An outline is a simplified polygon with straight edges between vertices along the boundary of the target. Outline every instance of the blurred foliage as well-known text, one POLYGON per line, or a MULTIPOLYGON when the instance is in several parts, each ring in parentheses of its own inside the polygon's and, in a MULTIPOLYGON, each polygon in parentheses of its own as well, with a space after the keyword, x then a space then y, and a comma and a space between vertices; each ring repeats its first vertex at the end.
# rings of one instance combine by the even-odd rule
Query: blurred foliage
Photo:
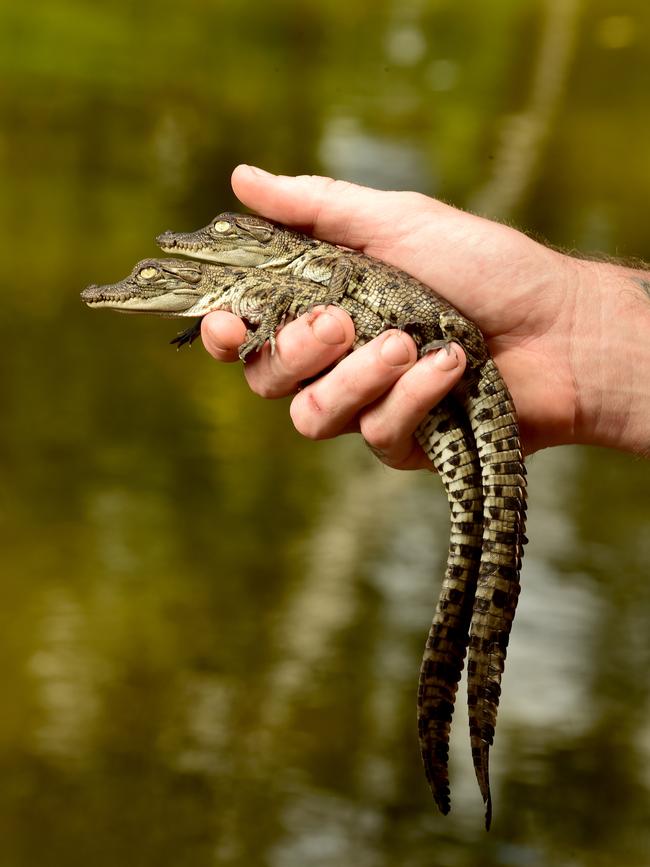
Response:
POLYGON ((492 0, 380 0, 157 2, 36 0, 0 6, 0 242, 4 254, 0 388, 0 532, 4 561, 0 646, 6 687, 0 726, 0 862, 17 867, 60 865, 362 865, 648 865, 649 482, 648 464, 593 450, 558 450, 531 460, 531 537, 494 755, 496 821, 488 838, 482 830, 460 701, 454 741, 454 813, 447 820, 435 815, 419 766, 413 717, 417 668, 446 548, 445 499, 430 479, 383 472, 353 442, 305 443, 290 428, 284 403, 259 402, 245 389, 239 368, 216 368, 198 348, 178 355, 165 347, 175 328, 164 321, 93 315, 78 302, 85 283, 115 280, 155 249, 152 238, 164 228, 193 228, 234 203, 228 180, 233 165, 246 161, 287 173, 324 172, 381 187, 411 187, 510 221, 561 246, 612 255, 648 257, 648 115, 650 10, 645 0, 492 0), (517 659, 535 660, 518 676, 517 659))

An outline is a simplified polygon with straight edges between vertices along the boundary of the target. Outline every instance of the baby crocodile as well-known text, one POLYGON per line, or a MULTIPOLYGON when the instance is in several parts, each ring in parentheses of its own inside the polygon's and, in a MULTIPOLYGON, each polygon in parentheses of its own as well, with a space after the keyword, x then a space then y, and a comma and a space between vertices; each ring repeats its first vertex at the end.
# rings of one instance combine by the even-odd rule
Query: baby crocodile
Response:
MULTIPOLYGON (((487 761, 493 735, 501 671, 517 595, 524 517, 524 473, 512 403, 477 329, 448 304, 402 272, 357 253, 315 241, 258 218, 221 214, 207 229, 189 236, 163 235, 161 246, 240 267, 227 267, 174 260, 148 260, 138 265, 129 277, 112 287, 91 287, 83 293, 87 303, 127 310, 196 317, 214 309, 229 309, 258 327, 249 331, 240 353, 242 357, 274 338, 275 330, 287 315, 295 316, 321 303, 337 303, 349 312, 355 323, 358 345, 389 327, 404 327, 413 335, 421 354, 452 339, 462 342, 469 359, 464 388, 433 411, 418 430, 418 438, 446 484, 452 510, 452 536, 448 566, 440 600, 425 652, 419 687, 419 727, 425 770, 440 810, 449 811, 447 765, 449 725, 471 617, 469 675, 471 736, 476 768, 487 809, 488 827, 491 813, 487 761), (477 568, 479 585, 472 614, 477 568)), ((194 326, 177 339, 179 343, 190 341, 199 333, 194 326)))
MULTIPOLYGON (((455 696, 466 650, 482 541, 482 493, 480 467, 473 438, 453 400, 440 403, 420 426, 418 437, 446 486, 451 504, 452 528, 447 568, 425 650, 418 692, 418 728, 426 775, 439 808, 446 814, 450 808, 448 773, 448 740, 455 696)), ((286 316, 295 316, 324 301, 335 301, 355 319, 355 346, 363 344, 390 326, 386 319, 361 304, 343 287, 334 294, 319 284, 292 276, 261 270, 194 263, 186 260, 147 260, 136 265, 129 277, 112 286, 90 287, 81 295, 90 306, 173 316, 200 316, 214 309, 229 309, 258 328, 249 330, 239 352, 242 361, 268 339, 273 349, 276 328, 286 316)), ((199 335, 200 320, 172 341, 180 345, 191 342, 199 335)), ((437 338, 438 332, 429 328, 412 334, 423 354, 427 337, 437 338)), ((389 304, 391 315, 401 322, 400 313, 389 304)))
MULTIPOLYGON (((463 495, 466 510, 461 523, 466 537, 464 558, 474 557, 476 533, 482 532, 482 547, 476 593, 471 619, 468 664, 468 697, 471 745, 477 779, 486 807, 486 827, 490 826, 489 748, 493 741, 503 667, 519 590, 519 575, 524 542, 526 477, 515 408, 506 386, 489 354, 480 331, 442 298, 404 272, 355 251, 344 249, 293 231, 256 216, 224 213, 193 233, 165 232, 156 240, 163 250, 209 261, 293 274, 323 284, 336 293, 343 285, 364 310, 371 310, 394 326, 415 325, 414 333, 426 328, 426 341, 455 340, 464 346, 469 362, 462 386, 454 394, 461 406, 460 427, 469 426, 465 440, 475 439, 482 480, 482 529, 478 518, 479 498, 474 491, 463 495)), ((439 806, 430 764, 432 752, 444 749, 438 734, 422 735, 442 706, 434 703, 434 711, 423 707, 423 688, 425 705, 441 686, 431 678, 455 687, 461 670, 450 664, 450 653, 429 655, 428 641, 420 677, 419 727, 425 768, 439 806)), ((441 422, 425 421, 417 434, 427 453, 440 451, 441 422)), ((451 468, 475 466, 476 457, 463 449, 446 461, 451 468)), ((466 598, 474 581, 466 560, 464 582, 466 598)), ((443 475, 453 510, 455 492, 443 475)), ((434 767, 446 766, 446 754, 437 756, 434 767)), ((455 626, 464 624, 461 612, 455 626)), ((459 419, 457 408, 450 423, 459 419)))

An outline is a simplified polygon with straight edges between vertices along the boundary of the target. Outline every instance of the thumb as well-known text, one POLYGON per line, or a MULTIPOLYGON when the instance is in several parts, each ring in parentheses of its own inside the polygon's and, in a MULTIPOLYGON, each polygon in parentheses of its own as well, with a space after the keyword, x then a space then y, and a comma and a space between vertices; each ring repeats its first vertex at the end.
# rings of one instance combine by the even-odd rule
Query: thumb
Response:
POLYGON ((294 176, 274 175, 256 167, 240 164, 232 174, 232 187, 239 200, 253 210, 270 219, 300 228, 321 239, 379 255, 381 250, 393 245, 408 231, 410 223, 421 222, 424 209, 429 212, 432 206, 447 207, 417 193, 380 191, 344 181, 318 176, 294 176))

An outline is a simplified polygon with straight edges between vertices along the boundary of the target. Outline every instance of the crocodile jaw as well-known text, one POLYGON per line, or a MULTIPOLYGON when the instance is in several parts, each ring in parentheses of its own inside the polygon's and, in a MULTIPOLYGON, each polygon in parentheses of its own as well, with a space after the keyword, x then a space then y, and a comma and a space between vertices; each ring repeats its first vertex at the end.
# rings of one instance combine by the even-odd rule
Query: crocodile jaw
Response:
POLYGON ((90 286, 81 293, 82 300, 91 308, 108 308, 123 312, 156 314, 174 316, 190 316, 194 315, 191 310, 197 306, 197 298, 196 294, 170 292, 153 297, 129 296, 117 291, 111 291, 104 287, 90 286))
POLYGON ((268 261, 270 253, 262 249, 253 249, 240 246, 229 249, 218 250, 212 245, 205 244, 178 233, 167 232, 157 237, 156 242, 161 249, 167 253, 184 255, 190 258, 220 264, 244 267, 256 267, 264 264, 268 261))

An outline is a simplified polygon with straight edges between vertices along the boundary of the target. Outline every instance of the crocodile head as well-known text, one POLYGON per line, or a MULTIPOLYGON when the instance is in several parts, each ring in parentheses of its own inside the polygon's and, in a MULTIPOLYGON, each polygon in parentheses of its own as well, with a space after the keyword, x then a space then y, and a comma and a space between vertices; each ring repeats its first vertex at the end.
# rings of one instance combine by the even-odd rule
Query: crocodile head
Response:
MULTIPOLYGON (((168 253, 178 253, 194 258, 216 263, 246 267, 259 267, 286 264, 299 255, 302 236, 287 232, 284 228, 256 215, 247 215, 227 212, 218 215, 206 227, 190 233, 165 232, 156 239, 162 250, 168 253)), ((305 246, 309 245, 309 239, 304 238, 305 246)))
POLYGON ((164 259, 147 259, 138 263, 128 277, 116 283, 101 286, 93 285, 83 290, 80 297, 91 307, 105 307, 125 312, 160 314, 170 316, 194 316, 193 310, 206 293, 203 283, 203 270, 200 264, 184 260, 164 259))

